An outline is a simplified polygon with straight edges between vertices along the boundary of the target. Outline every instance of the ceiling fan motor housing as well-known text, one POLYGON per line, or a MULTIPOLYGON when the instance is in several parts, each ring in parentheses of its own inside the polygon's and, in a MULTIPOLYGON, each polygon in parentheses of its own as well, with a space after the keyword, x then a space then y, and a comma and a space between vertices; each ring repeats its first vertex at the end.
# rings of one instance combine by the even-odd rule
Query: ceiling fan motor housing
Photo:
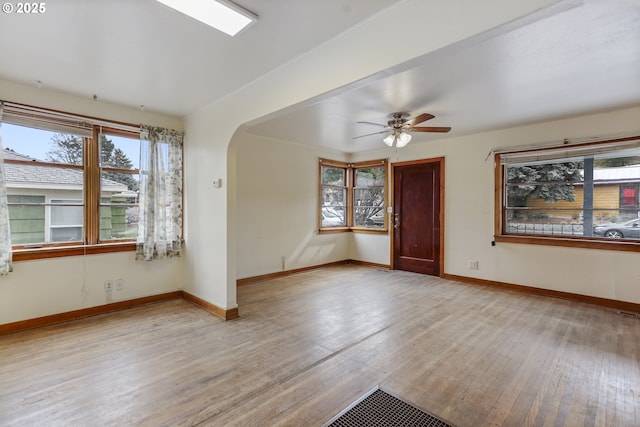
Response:
POLYGON ((385 133, 390 133, 384 140, 388 145, 398 138, 402 138, 403 142, 402 146, 406 145, 412 137, 408 135, 409 132, 434 132, 445 133, 450 131, 451 127, 435 127, 415 126, 435 117, 434 115, 426 113, 422 113, 409 120, 409 113, 403 112, 395 112, 390 115, 391 119, 388 121, 386 126, 382 124, 373 122, 357 122, 363 124, 374 125, 386 129, 381 131, 354 137, 354 139, 385 133), (406 136, 402 135, 407 134, 406 136))
POLYGON ((392 113, 392 119, 388 121, 388 126, 391 128, 398 129, 402 127, 407 121, 408 113, 398 112, 394 113, 392 113))

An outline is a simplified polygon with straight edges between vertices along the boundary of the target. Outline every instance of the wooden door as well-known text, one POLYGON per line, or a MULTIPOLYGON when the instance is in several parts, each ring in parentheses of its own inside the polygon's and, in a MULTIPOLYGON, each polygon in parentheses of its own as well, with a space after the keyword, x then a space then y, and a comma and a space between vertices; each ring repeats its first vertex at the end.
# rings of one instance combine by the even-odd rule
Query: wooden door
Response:
POLYGON ((441 272, 441 248, 442 237, 441 232, 442 222, 441 217, 443 205, 441 190, 441 181, 444 165, 444 159, 431 160, 394 165, 393 173, 394 185, 394 200, 393 267, 397 269, 439 276, 441 272))

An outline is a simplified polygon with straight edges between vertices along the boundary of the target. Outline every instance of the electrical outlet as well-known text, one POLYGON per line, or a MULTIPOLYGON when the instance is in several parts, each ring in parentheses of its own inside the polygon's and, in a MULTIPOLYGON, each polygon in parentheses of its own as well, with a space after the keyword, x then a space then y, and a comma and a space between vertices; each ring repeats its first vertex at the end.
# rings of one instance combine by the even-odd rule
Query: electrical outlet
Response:
POLYGON ((109 279, 104 282, 104 288, 105 292, 111 292, 113 289, 113 280, 109 279))
POLYGON ((120 278, 118 279, 116 279, 116 290, 119 291, 123 291, 124 289, 124 279, 120 278))
POLYGON ((475 269, 475 270, 479 269, 479 264, 478 260, 468 260, 468 268, 471 269, 475 269))

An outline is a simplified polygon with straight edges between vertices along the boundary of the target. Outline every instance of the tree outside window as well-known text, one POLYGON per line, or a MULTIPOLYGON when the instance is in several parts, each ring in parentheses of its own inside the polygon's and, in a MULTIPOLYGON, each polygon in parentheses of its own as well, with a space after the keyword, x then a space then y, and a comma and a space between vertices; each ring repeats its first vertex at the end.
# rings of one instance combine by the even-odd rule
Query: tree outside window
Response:
POLYGON ((568 246, 580 244, 578 239, 593 240, 621 239, 638 242, 640 234, 635 222, 639 216, 638 191, 640 184, 640 138, 630 137, 589 144, 581 144, 574 147, 563 147, 498 154, 496 163, 501 167, 500 180, 499 218, 496 222, 496 241, 503 237, 518 236, 531 238, 542 237, 546 240, 520 240, 524 243, 552 244, 549 239, 563 240, 568 246))

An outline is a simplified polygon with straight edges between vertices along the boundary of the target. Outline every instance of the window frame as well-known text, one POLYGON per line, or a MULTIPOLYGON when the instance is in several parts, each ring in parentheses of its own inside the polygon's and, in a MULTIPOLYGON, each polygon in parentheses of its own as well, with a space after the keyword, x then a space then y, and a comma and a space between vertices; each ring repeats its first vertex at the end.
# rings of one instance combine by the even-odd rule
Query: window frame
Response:
MULTIPOLYGON (((84 241, 66 242, 53 242, 12 245, 12 261, 18 261, 115 252, 136 251, 136 239, 119 239, 100 241, 101 177, 103 170, 110 170, 121 171, 110 167, 105 169, 100 166, 100 135, 125 137, 140 140, 139 125, 104 120, 98 118, 14 103, 5 102, 5 108, 9 108, 39 111, 43 116, 49 114, 62 117, 60 121, 61 126, 69 125, 71 121, 75 120, 86 128, 91 127, 92 137, 83 137, 83 160, 82 165, 73 165, 42 161, 28 161, 9 159, 4 159, 4 163, 24 164, 32 166, 39 166, 77 169, 83 171, 83 199, 84 223, 82 229, 82 234, 84 241)), ((14 122, 5 118, 2 122, 21 126, 30 127, 27 123, 14 122)), ((139 173, 138 169, 125 171, 132 174, 139 173)), ((61 132, 54 124, 50 131, 61 132)), ((51 204, 45 199, 45 210, 51 204)), ((47 126, 39 126, 39 128, 47 130, 47 126)))
MULTIPOLYGON (((504 243, 527 244, 563 247, 570 247, 635 252, 640 252, 640 241, 622 240, 614 240, 604 237, 590 236, 586 237, 578 236, 529 235, 510 233, 506 233, 506 184, 505 180, 506 166, 502 161, 502 156, 515 153, 541 152, 565 148, 569 153, 572 149, 604 147, 611 144, 640 141, 640 136, 632 136, 618 138, 604 139, 599 141, 560 146, 556 146, 536 148, 504 150, 494 150, 494 180, 495 184, 494 193, 494 242, 504 243)), ((569 155, 557 158, 570 158, 569 155)), ((619 210, 625 209, 620 205, 619 210)), ((568 144, 567 139, 564 144, 568 144)))
POLYGON ((637 208, 639 204, 639 190, 640 184, 636 184, 634 185, 621 185, 619 188, 620 196, 619 194, 620 203, 619 201, 620 210, 637 208), (625 204, 627 197, 624 196, 624 190, 633 190, 633 203, 630 205, 625 204))
MULTIPOLYGON (((80 228, 80 235, 84 235, 84 224, 56 224, 53 217, 58 215, 53 213, 59 208, 78 207, 83 208, 80 217, 84 217, 84 207, 82 199, 60 199, 48 198, 45 207, 45 212, 48 207, 48 225, 45 220, 45 229, 48 230, 49 236, 49 242, 55 245, 65 241, 54 241, 53 235, 55 230, 75 228, 80 228)), ((44 218, 47 218, 46 213, 44 218)))
POLYGON ((318 220, 317 227, 319 234, 325 234, 345 232, 365 233, 374 234, 387 234, 389 229, 389 220, 387 212, 387 208, 389 201, 388 187, 389 177, 389 168, 388 159, 379 159, 352 163, 320 158, 318 170, 318 203, 317 216, 318 220), (358 169, 383 166, 385 173, 383 190, 384 194, 383 209, 384 227, 371 227, 354 225, 355 220, 354 215, 355 202, 354 198, 355 190, 355 174, 358 169), (345 170, 346 201, 345 202, 345 226, 325 227, 322 226, 323 191, 322 174, 322 170, 323 166, 341 168, 345 170))
MULTIPOLYGON (((119 173, 139 176, 141 170, 137 169, 126 169, 110 166, 102 166, 100 156, 101 151, 100 142, 100 136, 110 136, 133 139, 140 142, 140 132, 133 132, 110 127, 100 126, 98 135, 93 138, 97 140, 96 144, 98 152, 98 177, 99 193, 97 196, 97 210, 98 229, 97 240, 101 244, 113 243, 111 244, 124 243, 137 240, 134 238, 119 238, 100 240, 101 226, 101 211, 103 207, 107 207, 111 208, 118 207, 122 207, 126 208, 128 204, 121 204, 107 203, 103 202, 101 183, 102 185, 102 175, 106 172, 119 173)), ((139 196, 136 204, 139 208, 139 196)))
MULTIPOLYGON (((348 231, 350 222, 349 217, 350 214, 348 198, 349 200, 349 183, 350 179, 349 168, 349 163, 325 159, 320 159, 319 172, 319 189, 318 193, 319 197, 318 210, 318 229, 327 232, 335 232, 348 231), (322 227, 323 207, 323 201, 324 189, 327 185, 323 183, 323 166, 345 170, 344 171, 344 183, 342 187, 345 193, 344 198, 344 225, 331 227, 322 227)), ((337 187, 336 185, 330 185, 332 187, 337 187)))

